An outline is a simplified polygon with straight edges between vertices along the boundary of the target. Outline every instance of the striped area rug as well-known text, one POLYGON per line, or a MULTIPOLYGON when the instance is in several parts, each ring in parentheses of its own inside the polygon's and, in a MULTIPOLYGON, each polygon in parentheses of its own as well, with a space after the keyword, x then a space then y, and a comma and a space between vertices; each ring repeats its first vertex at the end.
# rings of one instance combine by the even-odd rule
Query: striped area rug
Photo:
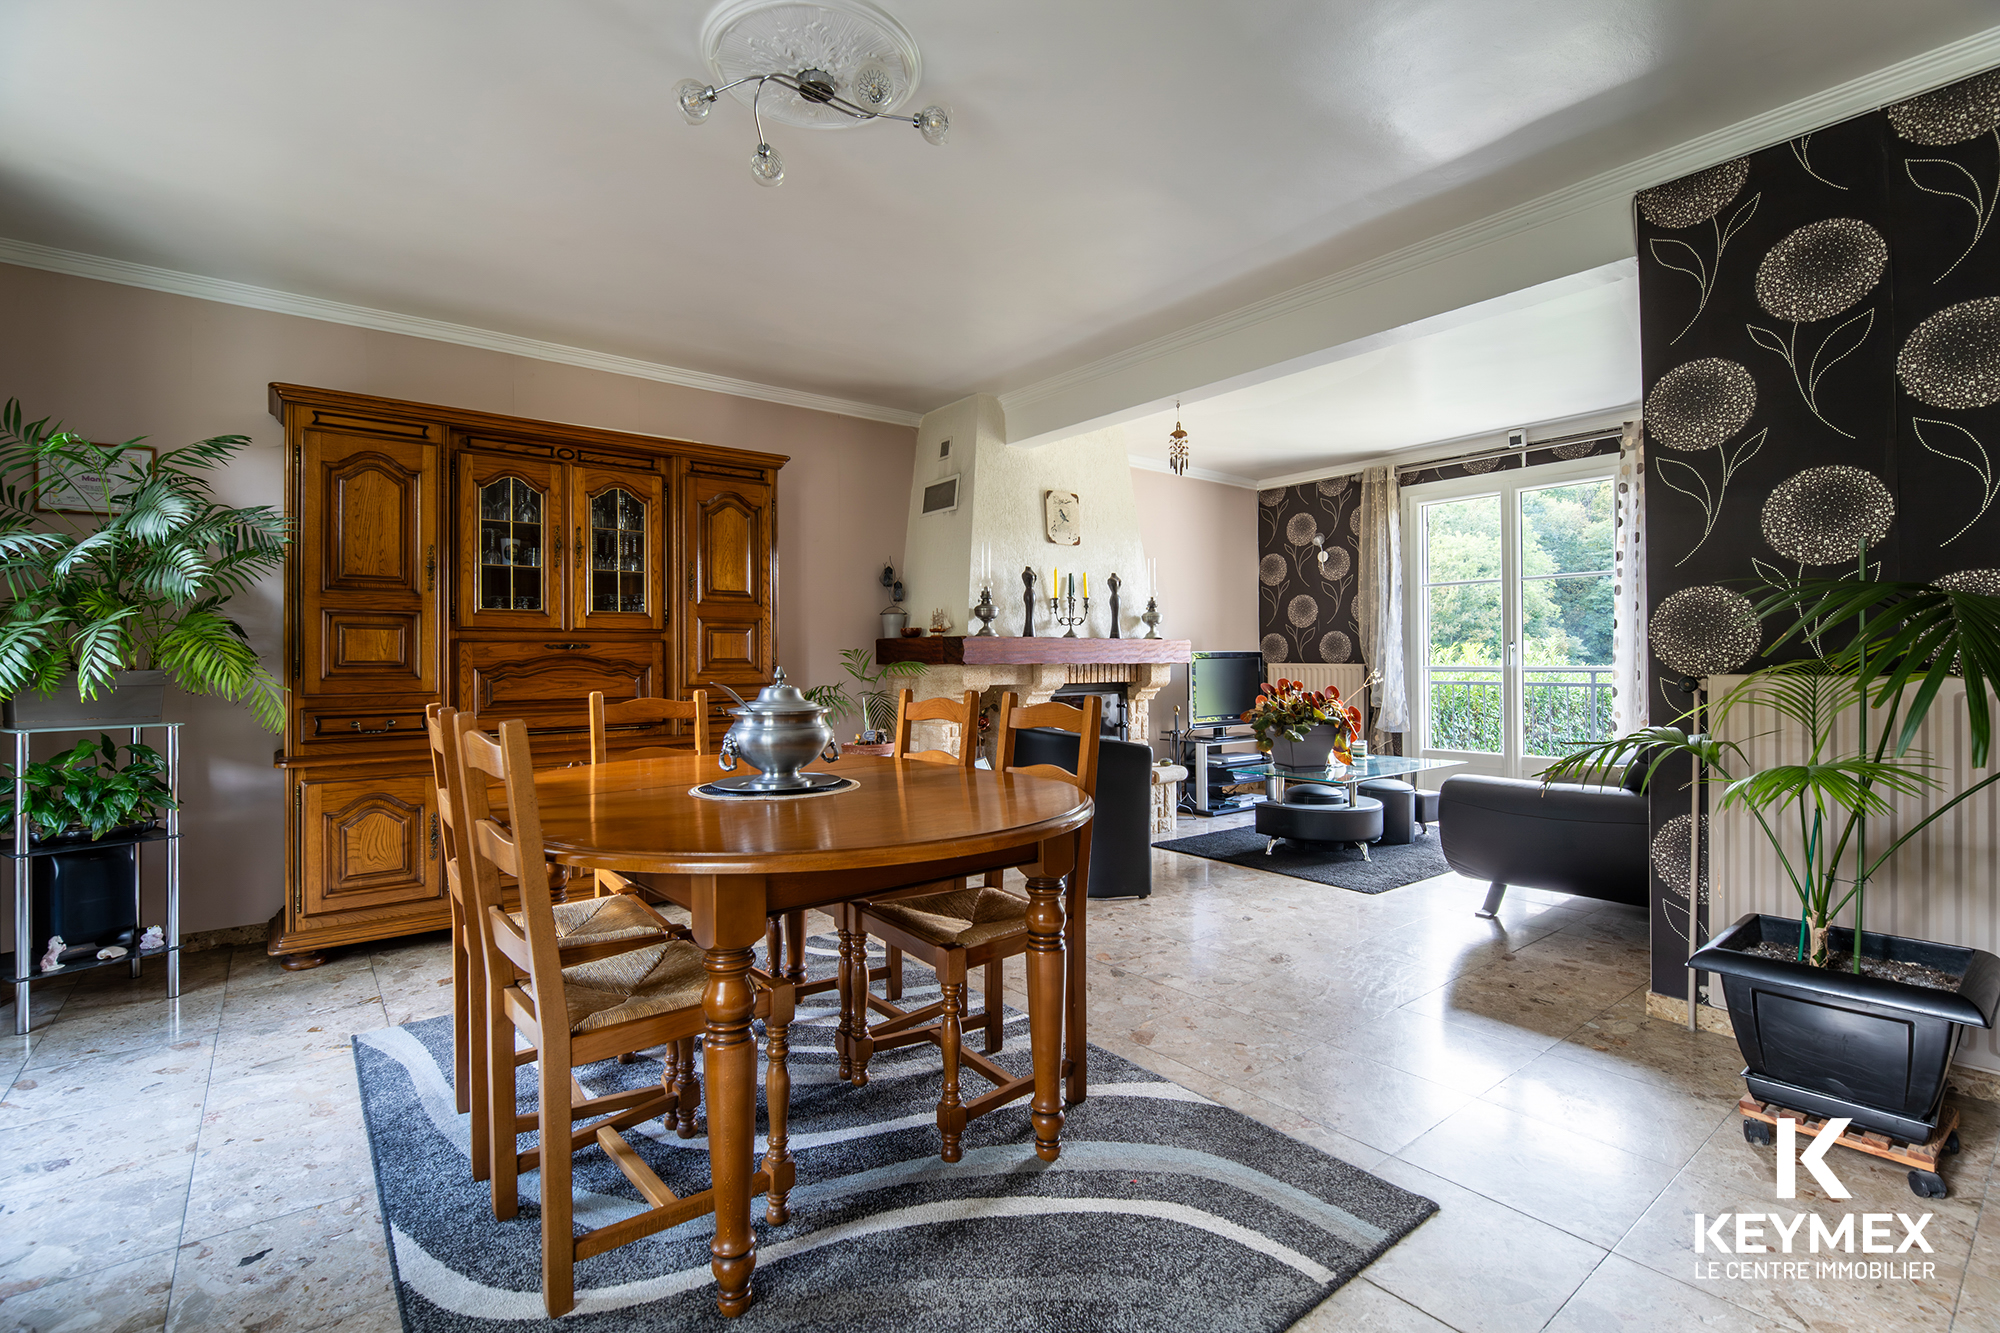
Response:
MULTIPOLYGON (((1060 1160, 1046 1165, 1035 1157, 1025 1101, 972 1122, 960 1164, 937 1159, 938 1053, 926 1045, 877 1056, 866 1089, 836 1081, 831 1040, 836 1008, 830 993, 805 1000, 792 1034, 791 1145, 799 1171, 788 1224, 771 1228, 754 1208, 759 1250, 753 1309, 732 1321, 715 1311, 707 1248, 713 1220, 705 1217, 577 1265, 577 1310, 559 1323, 570 1330, 895 1330, 956 1327, 1041 1333, 1285 1329, 1431 1214, 1436 1205, 1094 1047, 1089 1101, 1068 1111, 1060 1160)), ((433 1333, 553 1327, 540 1304, 537 1175, 523 1176, 519 1217, 499 1224, 468 1171, 469 1121, 453 1111, 449 1019, 438 1018, 354 1037, 360 1088, 405 1329, 433 1333)), ((641 1210, 639 1196, 594 1145, 576 1158, 577 1226, 589 1229, 641 1210)), ((683 1193, 706 1186, 706 1138, 681 1140, 653 1121, 626 1135, 671 1188, 683 1193)), ((660 1065, 650 1052, 630 1066, 608 1061, 580 1073, 585 1087, 601 1093, 658 1081, 660 1065)), ((1010 1014, 1004 1063, 1026 1069, 1026 1015, 1010 1014)), ((937 994, 932 974, 912 964, 905 1000, 937 994)), ((832 940, 815 937, 809 950, 817 972, 831 968, 832 940)), ((520 1071, 524 1111, 531 1107, 531 1066, 520 1071)))

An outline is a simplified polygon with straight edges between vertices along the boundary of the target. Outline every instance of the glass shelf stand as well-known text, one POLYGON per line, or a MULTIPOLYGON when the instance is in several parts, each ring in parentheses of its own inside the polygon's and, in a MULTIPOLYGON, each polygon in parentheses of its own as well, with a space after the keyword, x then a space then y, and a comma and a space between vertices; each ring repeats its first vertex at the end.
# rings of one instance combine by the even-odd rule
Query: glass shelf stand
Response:
POLYGON ((94 724, 0 729, 0 738, 12 738, 14 831, 7 857, 13 863, 14 949, 11 957, 0 956, 15 992, 15 1035, 27 1035, 31 1025, 31 982, 128 961, 131 977, 139 978, 145 958, 165 956, 168 998, 180 997, 180 810, 168 809, 164 828, 129 837, 82 844, 34 847, 26 814, 26 773, 32 738, 38 735, 127 732, 132 744, 140 744, 145 730, 163 730, 169 789, 179 802, 180 723, 103 722, 94 724), (55 974, 36 972, 46 940, 38 947, 33 938, 32 866, 36 858, 91 847, 130 845, 135 846, 133 894, 136 926, 143 932, 142 894, 144 859, 141 847, 157 843, 164 849, 166 901, 165 948, 142 955, 135 946, 126 959, 71 963, 55 974))

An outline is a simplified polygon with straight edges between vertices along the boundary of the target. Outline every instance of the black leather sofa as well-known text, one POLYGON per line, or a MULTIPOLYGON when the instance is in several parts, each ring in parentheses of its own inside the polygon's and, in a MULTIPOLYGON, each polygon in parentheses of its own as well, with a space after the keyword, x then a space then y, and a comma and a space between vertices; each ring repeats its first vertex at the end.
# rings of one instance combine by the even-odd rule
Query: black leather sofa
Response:
MULTIPOLYGON (((1087 895, 1092 898, 1146 897, 1150 895, 1150 812, 1152 753, 1147 745, 1104 738, 1101 742, 1087 895)), ((1079 739, 1073 734, 1051 729, 1033 728, 1018 732, 1015 743, 1016 765, 1051 764, 1075 773, 1079 739)))
POLYGON ((1635 764, 1627 786, 1576 785, 1473 775, 1450 776, 1441 784, 1438 816, 1442 853, 1454 872, 1489 882, 1490 888, 1479 916, 1494 916, 1510 884, 1638 906, 1646 905, 1648 881, 1648 798, 1635 788, 1644 766, 1635 764))

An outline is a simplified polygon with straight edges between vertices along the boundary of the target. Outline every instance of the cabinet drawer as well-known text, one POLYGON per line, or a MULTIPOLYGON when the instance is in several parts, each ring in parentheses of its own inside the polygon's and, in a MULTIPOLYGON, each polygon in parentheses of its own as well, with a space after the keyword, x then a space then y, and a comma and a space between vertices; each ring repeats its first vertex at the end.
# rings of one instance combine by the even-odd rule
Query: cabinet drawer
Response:
POLYGON ((664 683, 663 646, 658 640, 625 643, 539 641, 462 643, 458 647, 458 707, 479 719, 484 727, 517 717, 537 726, 587 727, 588 694, 601 689, 608 702, 661 695, 664 683))
POLYGON ((307 707, 301 710, 301 739, 306 742, 371 741, 384 736, 425 735, 425 713, 423 707, 405 706, 368 710, 350 702, 343 702, 340 706, 332 708, 307 707))

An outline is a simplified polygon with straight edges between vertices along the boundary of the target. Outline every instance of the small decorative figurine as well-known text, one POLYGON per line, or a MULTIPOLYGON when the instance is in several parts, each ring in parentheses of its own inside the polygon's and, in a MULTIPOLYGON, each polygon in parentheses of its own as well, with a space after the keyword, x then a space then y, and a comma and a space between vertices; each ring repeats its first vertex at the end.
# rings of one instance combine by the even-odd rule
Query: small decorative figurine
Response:
POLYGON ((46 974, 63 969, 64 964, 60 960, 66 946, 62 937, 59 935, 50 937, 46 952, 40 961, 39 971, 46 974))
POLYGON ((139 943, 139 948, 142 953, 157 951, 164 948, 164 936, 162 927, 156 925, 147 929, 139 943))
POLYGON ((1107 576, 1106 583, 1110 590, 1110 638, 1121 638, 1119 590, 1122 582, 1115 572, 1107 576))
POLYGON ((1034 567, 1025 567, 1021 576, 1024 587, 1024 604, 1025 608, 1022 637, 1034 637, 1034 617, 1035 605, 1034 586, 1036 579, 1034 567))

